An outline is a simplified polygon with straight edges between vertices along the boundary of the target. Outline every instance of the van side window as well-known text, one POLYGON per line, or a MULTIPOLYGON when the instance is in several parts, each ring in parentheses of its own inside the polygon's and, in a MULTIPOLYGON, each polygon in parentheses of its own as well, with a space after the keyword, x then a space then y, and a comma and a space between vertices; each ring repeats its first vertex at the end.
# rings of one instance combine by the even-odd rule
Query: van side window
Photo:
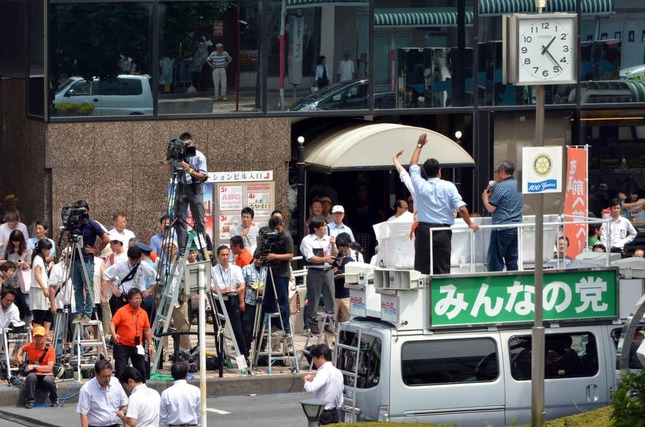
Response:
MULTIPOLYGON (((598 352, 596 338, 592 333, 569 333, 547 334, 545 338, 545 379, 568 378, 594 376, 598 371, 598 352)), ((511 374, 515 380, 531 380, 531 347, 532 339, 530 335, 511 337, 509 341, 509 349, 511 365, 511 374)))
MULTIPOLYGON (((638 370, 642 369, 642 366, 639 360, 638 361, 637 351, 639 347, 645 338, 645 328, 639 328, 635 333, 631 345, 629 359, 629 369, 634 369, 638 370)), ((611 335, 612 341, 616 348, 617 348, 621 334, 622 334, 622 328, 616 328, 611 331, 611 335)), ((620 361, 616 360, 617 365, 616 369, 619 369, 619 362, 620 361)))
POLYGON ((103 80, 99 81, 99 90, 101 95, 126 95, 133 96, 142 94, 143 92, 141 81, 137 79, 118 78, 115 80, 103 80))
POLYGON ((79 82, 72 87, 71 96, 82 96, 89 95, 90 93, 90 86, 89 82, 84 80, 79 82))
POLYGON ((350 386, 354 387, 354 374, 358 367, 357 374, 356 388, 363 389, 370 388, 378 385, 380 377, 381 353, 381 340, 375 337, 363 334, 360 337, 360 347, 358 341, 359 334, 348 331, 341 331, 339 338, 339 342, 340 346, 337 346, 336 363, 336 367, 343 372, 344 384, 350 386), (356 357, 356 350, 348 348, 344 348, 343 345, 355 348, 360 348, 359 357, 356 357))
POLYGON ((402 378, 405 385, 415 386, 452 383, 494 381, 499 375, 499 358, 496 342, 489 338, 476 338, 472 339, 422 341, 405 343, 402 347, 401 353, 402 367, 402 378))

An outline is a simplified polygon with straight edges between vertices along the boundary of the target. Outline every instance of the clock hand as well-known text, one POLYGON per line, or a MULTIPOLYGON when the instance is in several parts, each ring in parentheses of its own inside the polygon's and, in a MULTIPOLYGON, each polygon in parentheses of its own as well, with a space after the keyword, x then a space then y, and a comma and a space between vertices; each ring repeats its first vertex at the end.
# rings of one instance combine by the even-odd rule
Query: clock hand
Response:
POLYGON ((559 63, 557 61, 547 49, 546 51, 546 53, 551 59, 555 64, 557 67, 561 69, 561 67, 559 63))
POLYGON ((548 53, 548 50, 552 43, 556 40, 556 36, 554 36, 552 40, 548 43, 546 47, 544 46, 542 46, 543 49, 541 53, 543 55, 546 53, 544 52, 548 53))

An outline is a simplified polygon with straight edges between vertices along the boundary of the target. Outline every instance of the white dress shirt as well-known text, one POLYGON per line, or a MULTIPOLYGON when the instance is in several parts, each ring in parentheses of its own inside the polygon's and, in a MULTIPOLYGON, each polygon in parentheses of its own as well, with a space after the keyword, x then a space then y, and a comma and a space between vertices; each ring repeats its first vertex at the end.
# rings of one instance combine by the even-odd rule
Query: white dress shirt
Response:
MULTIPOLYGON (((48 286, 56 289, 57 290, 64 285, 61 291, 56 295, 55 300, 57 309, 63 309, 65 305, 71 305, 71 312, 75 312, 75 298, 72 298, 73 288, 71 277, 68 278, 68 269, 66 269, 64 261, 55 264, 50 271, 48 282, 48 286), (68 279, 66 285, 65 283, 65 279, 68 279)), ((97 265, 95 269, 99 266, 97 265)))
POLYGON ((213 288, 216 284, 220 290, 224 290, 225 288, 230 287, 232 292, 236 292, 237 288, 241 285, 245 283, 241 268, 239 266, 229 263, 229 268, 225 269, 219 264, 212 268, 212 281, 211 285, 213 288))
MULTIPOLYGON (((140 262, 137 270, 132 279, 126 282, 119 284, 119 289, 122 293, 126 293, 135 286, 142 291, 146 290, 146 278, 156 279, 157 274, 156 270, 147 262, 140 262)), ((106 269, 103 275, 103 280, 117 282, 123 280, 130 272, 134 267, 129 263, 129 259, 124 261, 119 261, 112 266, 106 269)))
POLYGON ((160 395, 156 390, 149 388, 144 384, 140 384, 133 389, 129 399, 126 416, 137 420, 136 427, 158 427, 160 415, 160 395))
POLYGON ((107 388, 102 387, 95 377, 83 385, 79 393, 79 400, 77 406, 76 413, 88 415, 88 423, 91 425, 109 425, 118 424, 117 411, 123 406, 128 405, 128 398, 117 378, 112 377, 107 388))
POLYGON ((18 307, 13 302, 6 311, 0 307, 0 328, 6 328, 10 323, 19 322, 20 320, 20 316, 18 307))
POLYGON ((328 224, 327 229, 329 237, 337 237, 338 234, 345 233, 349 234, 351 242, 356 242, 352 231, 350 227, 341 222, 341 225, 339 225, 332 221, 332 222, 328 224))
POLYGON ((131 238, 135 238, 135 233, 128 229, 125 229, 121 232, 117 231, 114 227, 108 232, 111 236, 118 235, 120 240, 125 248, 129 247, 129 242, 131 238))
POLYGON ((193 385, 188 384, 186 380, 176 380, 172 386, 163 391, 161 395, 160 416, 160 426, 165 427, 172 425, 181 425, 185 424, 192 425, 201 425, 201 392, 199 388, 193 385))
POLYGON ((326 361, 323 365, 319 367, 313 380, 304 384, 304 391, 313 393, 315 399, 320 399, 326 402, 325 410, 340 408, 343 403, 343 390, 344 386, 342 373, 330 361, 326 361))
POLYGON ((602 230, 601 241, 608 251, 610 250, 609 243, 611 243, 611 248, 617 248, 624 249, 624 246, 633 241, 637 235, 637 232, 629 220, 624 217, 619 216, 617 220, 612 220, 608 223, 604 223, 601 228, 602 230), (610 235, 610 239, 606 237, 610 235))
MULTIPOLYGON (((303 257, 308 261, 314 256, 322 256, 324 257, 332 255, 332 251, 330 237, 326 234, 321 237, 318 237, 314 234, 309 234, 303 238, 300 247, 300 251, 303 257)), ((307 268, 328 268, 331 266, 327 263, 322 264, 317 264, 307 268)))

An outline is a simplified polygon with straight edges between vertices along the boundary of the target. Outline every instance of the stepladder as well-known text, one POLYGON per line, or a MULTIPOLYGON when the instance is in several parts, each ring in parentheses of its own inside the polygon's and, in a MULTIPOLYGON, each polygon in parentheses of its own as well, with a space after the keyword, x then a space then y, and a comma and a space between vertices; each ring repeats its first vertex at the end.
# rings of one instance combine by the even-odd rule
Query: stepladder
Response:
POLYGON ((87 322, 74 324, 74 336, 72 344, 75 354, 73 357, 76 363, 77 379, 80 381, 83 376, 83 370, 88 369, 94 369, 95 363, 99 360, 108 358, 107 348, 102 323, 98 318, 94 318, 87 322))
POLYGON ((334 323, 333 314, 322 312, 318 312, 316 318, 321 320, 321 324, 320 333, 317 334, 314 344, 311 344, 312 339, 315 335, 310 332, 307 333, 307 337, 300 356, 300 363, 302 363, 302 357, 307 358, 309 365, 309 370, 313 369, 313 366, 310 360, 310 345, 317 345, 322 343, 327 344, 331 349, 334 339, 328 335, 333 335, 334 327, 334 323))

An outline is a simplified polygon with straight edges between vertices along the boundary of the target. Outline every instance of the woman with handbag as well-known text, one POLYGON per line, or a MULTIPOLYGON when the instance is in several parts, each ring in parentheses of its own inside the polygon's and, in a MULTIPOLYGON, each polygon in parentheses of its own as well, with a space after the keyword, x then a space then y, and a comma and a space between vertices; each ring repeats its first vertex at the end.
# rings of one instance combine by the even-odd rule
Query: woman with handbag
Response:
POLYGON ((6 249, 1 253, 2 259, 0 262, 11 261, 16 265, 16 270, 13 280, 13 286, 17 289, 15 303, 19 309, 21 318, 25 322, 27 326, 31 326, 32 316, 29 299, 29 293, 31 285, 31 273, 30 268, 31 252, 28 248, 26 240, 22 231, 16 229, 11 232, 7 241, 6 249))
POLYGON ((50 308, 48 278, 46 261, 52 249, 52 243, 45 239, 41 239, 35 244, 32 256, 32 285, 30 291, 30 300, 33 317, 33 326, 44 326, 47 336, 49 336, 49 332, 53 319, 53 315, 50 308))
POLYGON ((321 55, 318 58, 315 76, 316 78, 316 86, 319 90, 329 85, 330 83, 328 68, 326 64, 326 57, 321 55))

